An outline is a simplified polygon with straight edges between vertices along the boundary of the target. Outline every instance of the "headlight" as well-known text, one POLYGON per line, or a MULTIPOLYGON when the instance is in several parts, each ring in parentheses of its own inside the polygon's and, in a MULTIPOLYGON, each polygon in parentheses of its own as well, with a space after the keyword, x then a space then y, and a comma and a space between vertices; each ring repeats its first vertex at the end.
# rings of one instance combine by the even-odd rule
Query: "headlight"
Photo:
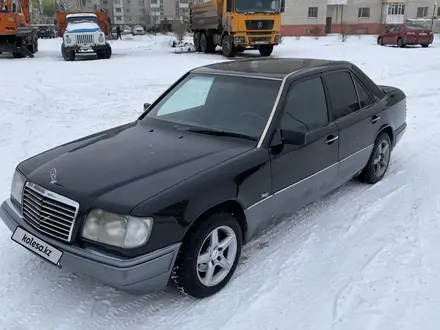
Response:
POLYGON ((71 43, 71 39, 68 37, 66 37, 66 43, 69 43, 67 44, 71 43))
POLYGON ((11 189, 11 197, 16 201, 21 204, 24 186, 26 179, 21 173, 16 170, 13 176, 12 184, 11 189))
POLYGON ((98 39, 100 43, 101 41, 101 43, 104 42, 104 39, 101 35, 98 39))
POLYGON ((275 35, 275 42, 280 42, 281 40, 281 35, 275 35))
POLYGON ((110 213, 99 209, 95 209, 88 214, 82 230, 82 237, 91 240, 101 243, 115 246, 123 248, 134 248, 145 244, 148 240, 151 233, 153 222, 153 218, 141 218, 110 213))

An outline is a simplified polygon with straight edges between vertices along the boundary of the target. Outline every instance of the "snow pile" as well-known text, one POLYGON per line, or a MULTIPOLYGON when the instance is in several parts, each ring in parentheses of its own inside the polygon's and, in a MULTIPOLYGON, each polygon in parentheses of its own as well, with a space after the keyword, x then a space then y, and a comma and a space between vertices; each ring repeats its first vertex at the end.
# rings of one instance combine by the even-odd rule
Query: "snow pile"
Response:
POLYGON ((196 51, 194 46, 193 43, 189 42, 174 40, 175 39, 171 39, 169 40, 169 44, 173 49, 173 53, 181 53, 194 52, 196 51))

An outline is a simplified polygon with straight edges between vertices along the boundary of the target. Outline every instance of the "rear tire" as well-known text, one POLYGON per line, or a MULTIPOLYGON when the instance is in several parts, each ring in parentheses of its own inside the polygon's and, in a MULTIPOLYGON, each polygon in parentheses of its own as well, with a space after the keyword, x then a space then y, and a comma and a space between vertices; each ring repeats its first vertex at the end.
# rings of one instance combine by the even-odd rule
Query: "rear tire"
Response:
POLYGON ((425 48, 429 47, 429 44, 421 44, 422 47, 425 48))
POLYGON ((406 46, 403 42, 402 38, 399 37, 397 40, 397 46, 400 48, 404 48, 406 46))
POLYGON ((200 52, 202 51, 201 46, 201 33, 199 32, 195 32, 193 38, 194 47, 196 52, 200 52))
POLYGON ((229 281, 236 270, 241 253, 242 243, 242 232, 239 224, 235 217, 228 213, 216 213, 196 224, 187 235, 183 242, 182 248, 173 271, 172 279, 178 288, 185 293, 197 298, 204 298, 212 295, 220 291, 229 281), (209 274, 211 268, 211 277, 209 274))
POLYGON ((373 149, 367 164, 360 174, 359 179, 364 182, 371 184, 374 184, 381 180, 385 175, 387 171, 390 161, 391 157, 392 146, 390 137, 387 133, 383 132, 378 135, 375 141, 373 149))

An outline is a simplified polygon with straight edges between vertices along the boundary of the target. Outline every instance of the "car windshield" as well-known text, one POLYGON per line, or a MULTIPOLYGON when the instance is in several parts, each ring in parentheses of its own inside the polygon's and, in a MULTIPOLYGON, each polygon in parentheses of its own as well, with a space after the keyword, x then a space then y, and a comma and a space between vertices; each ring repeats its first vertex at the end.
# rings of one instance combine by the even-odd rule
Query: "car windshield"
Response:
POLYGON ((277 97, 281 82, 277 80, 220 75, 200 75, 190 74, 152 108, 144 118, 155 118, 180 124, 239 134, 257 139, 259 138, 266 124, 277 97))
POLYGON ((281 12, 281 0, 236 0, 235 5, 236 11, 241 13, 248 12, 248 13, 253 12, 257 13, 258 12, 277 12, 275 13, 281 12))
POLYGON ((66 19, 66 22, 69 24, 76 23, 80 23, 89 22, 99 24, 98 18, 93 16, 74 16, 66 19))

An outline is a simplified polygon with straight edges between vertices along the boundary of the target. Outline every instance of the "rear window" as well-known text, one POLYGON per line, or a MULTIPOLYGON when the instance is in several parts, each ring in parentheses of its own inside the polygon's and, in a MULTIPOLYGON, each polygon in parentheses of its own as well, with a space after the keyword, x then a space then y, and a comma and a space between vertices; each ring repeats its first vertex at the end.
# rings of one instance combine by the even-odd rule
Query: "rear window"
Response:
POLYGON ((409 25, 411 26, 407 26, 405 27, 409 30, 421 30, 426 29, 422 26, 418 25, 409 25))

